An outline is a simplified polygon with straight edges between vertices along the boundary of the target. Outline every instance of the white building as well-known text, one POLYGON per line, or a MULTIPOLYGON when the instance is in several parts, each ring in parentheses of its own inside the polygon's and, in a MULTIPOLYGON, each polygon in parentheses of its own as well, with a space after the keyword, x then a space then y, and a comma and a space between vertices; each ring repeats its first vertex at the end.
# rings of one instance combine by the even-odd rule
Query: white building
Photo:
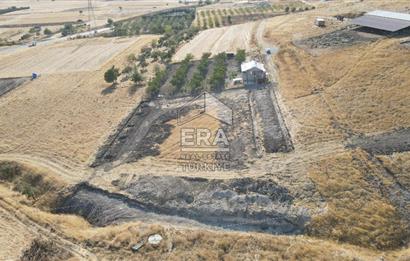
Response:
POLYGON ((243 81, 245 85, 258 84, 265 82, 266 78, 266 71, 264 65, 255 61, 249 61, 251 62, 246 62, 241 64, 241 69, 243 81))

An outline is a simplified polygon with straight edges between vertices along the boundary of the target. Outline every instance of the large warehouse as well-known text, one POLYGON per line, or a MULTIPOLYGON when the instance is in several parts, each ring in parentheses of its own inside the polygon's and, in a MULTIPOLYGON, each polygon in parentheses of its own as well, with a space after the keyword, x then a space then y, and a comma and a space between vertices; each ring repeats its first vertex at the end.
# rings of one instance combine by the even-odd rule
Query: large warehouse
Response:
POLYGON ((394 32, 410 27, 410 14, 393 12, 387 11, 382 11, 378 10, 378 11, 369 12, 362 16, 352 20, 352 24, 386 31, 394 32))

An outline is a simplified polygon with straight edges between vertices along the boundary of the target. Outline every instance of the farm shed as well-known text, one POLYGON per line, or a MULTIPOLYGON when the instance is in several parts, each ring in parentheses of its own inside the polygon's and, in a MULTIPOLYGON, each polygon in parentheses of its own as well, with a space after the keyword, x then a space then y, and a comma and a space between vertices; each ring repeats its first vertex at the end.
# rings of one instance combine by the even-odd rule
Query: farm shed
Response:
POLYGON ((263 64, 255 61, 249 61, 251 62, 242 63, 241 65, 241 69, 243 81, 245 85, 248 85, 262 83, 265 81, 266 77, 266 71, 263 64))
POLYGON ((352 20, 352 24, 370 28, 382 30, 392 32, 394 32, 410 27, 410 14, 393 12, 387 11, 381 11, 377 11, 369 12, 362 16, 352 20))

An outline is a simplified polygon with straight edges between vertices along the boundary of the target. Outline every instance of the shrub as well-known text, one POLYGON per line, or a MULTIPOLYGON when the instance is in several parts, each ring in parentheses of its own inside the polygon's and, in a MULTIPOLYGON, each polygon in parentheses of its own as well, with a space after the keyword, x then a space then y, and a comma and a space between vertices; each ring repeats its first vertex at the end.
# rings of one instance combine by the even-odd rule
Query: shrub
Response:
POLYGON ((114 66, 113 66, 105 72, 104 77, 105 81, 108 83, 115 83, 117 81, 118 77, 120 74, 119 69, 114 66))
POLYGON ((71 24, 65 24, 63 28, 61 33, 63 37, 64 36, 70 35, 75 33, 76 31, 73 25, 71 24))
POLYGON ((204 81, 208 71, 209 59, 211 55, 210 53, 204 53, 201 58, 200 62, 197 68, 197 70, 194 74, 189 84, 189 90, 191 94, 198 94, 204 89, 202 88, 201 88, 203 81, 204 81))
POLYGON ((180 91, 184 84, 186 80, 186 76, 188 72, 190 66, 190 62, 193 58, 192 54, 187 54, 187 55, 183 61, 182 61, 180 66, 177 70, 174 76, 172 77, 171 82, 171 83, 174 87, 174 93, 180 91))
POLYGON ((22 40, 26 40, 30 38, 32 36, 29 34, 26 34, 22 35, 20 39, 22 40))
POLYGON ((0 180, 2 180, 10 182, 14 180, 17 177, 21 175, 21 170, 17 165, 17 164, 9 162, 5 162, 0 165, 0 180))
POLYGON ((124 74, 128 74, 132 72, 133 70, 133 68, 132 67, 128 65, 129 66, 127 66, 123 69, 121 73, 124 74))
POLYGON ((52 31, 50 29, 46 28, 44 30, 44 34, 48 36, 51 35, 52 35, 52 31))
POLYGON ((236 57, 235 57, 237 61, 239 64, 243 63, 246 59, 246 53, 244 49, 238 49, 236 55, 236 57))
POLYGON ((141 83, 143 81, 143 77, 140 72, 139 72, 137 68, 135 68, 134 67, 133 72, 131 76, 131 80, 136 84, 138 84, 141 83))

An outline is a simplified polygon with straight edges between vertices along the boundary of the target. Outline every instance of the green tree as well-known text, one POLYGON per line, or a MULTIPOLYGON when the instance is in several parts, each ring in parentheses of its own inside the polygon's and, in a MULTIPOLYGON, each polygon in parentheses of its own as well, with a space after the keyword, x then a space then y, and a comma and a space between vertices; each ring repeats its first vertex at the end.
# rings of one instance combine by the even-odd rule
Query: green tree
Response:
POLYGON ((162 70, 158 67, 156 67, 155 70, 155 76, 148 82, 148 86, 146 90, 147 95, 151 98, 152 98, 158 95, 161 87, 164 83, 166 79, 166 75, 167 75, 165 70, 162 70))
POLYGON ((20 39, 21 40, 26 40, 30 38, 32 36, 29 34, 25 34, 21 36, 20 39))
POLYGON ((212 91, 215 91, 223 89, 224 87, 226 72, 226 53, 219 53, 215 58, 215 64, 213 73, 210 79, 210 86, 212 91))
POLYGON ((52 35, 52 31, 50 29, 46 28, 44 30, 44 34, 48 36, 51 35, 52 35))
POLYGON ((114 65, 104 73, 104 78, 107 83, 116 83, 117 80, 119 75, 120 75, 119 69, 117 67, 116 69, 114 65))
POLYGON ((63 28, 61 33, 63 37, 64 36, 65 36, 69 35, 74 34, 76 30, 75 29, 73 25, 71 24, 65 24, 63 28))
POLYGON ((227 19, 229 24, 232 24, 232 19, 231 15, 228 15, 227 19))
POLYGON ((186 81, 186 76, 190 67, 190 62, 193 58, 193 55, 191 54, 187 54, 183 61, 181 62, 180 66, 175 73, 171 80, 171 83, 174 87, 174 93, 175 93, 179 92, 184 85, 186 81))
POLYGON ((236 57, 235 57, 237 61, 239 64, 243 63, 246 59, 246 53, 244 49, 238 49, 236 55, 236 57))
POLYGON ((135 84, 139 84, 143 81, 143 77, 140 72, 139 72, 137 68, 134 68, 131 78, 131 79, 135 84))

